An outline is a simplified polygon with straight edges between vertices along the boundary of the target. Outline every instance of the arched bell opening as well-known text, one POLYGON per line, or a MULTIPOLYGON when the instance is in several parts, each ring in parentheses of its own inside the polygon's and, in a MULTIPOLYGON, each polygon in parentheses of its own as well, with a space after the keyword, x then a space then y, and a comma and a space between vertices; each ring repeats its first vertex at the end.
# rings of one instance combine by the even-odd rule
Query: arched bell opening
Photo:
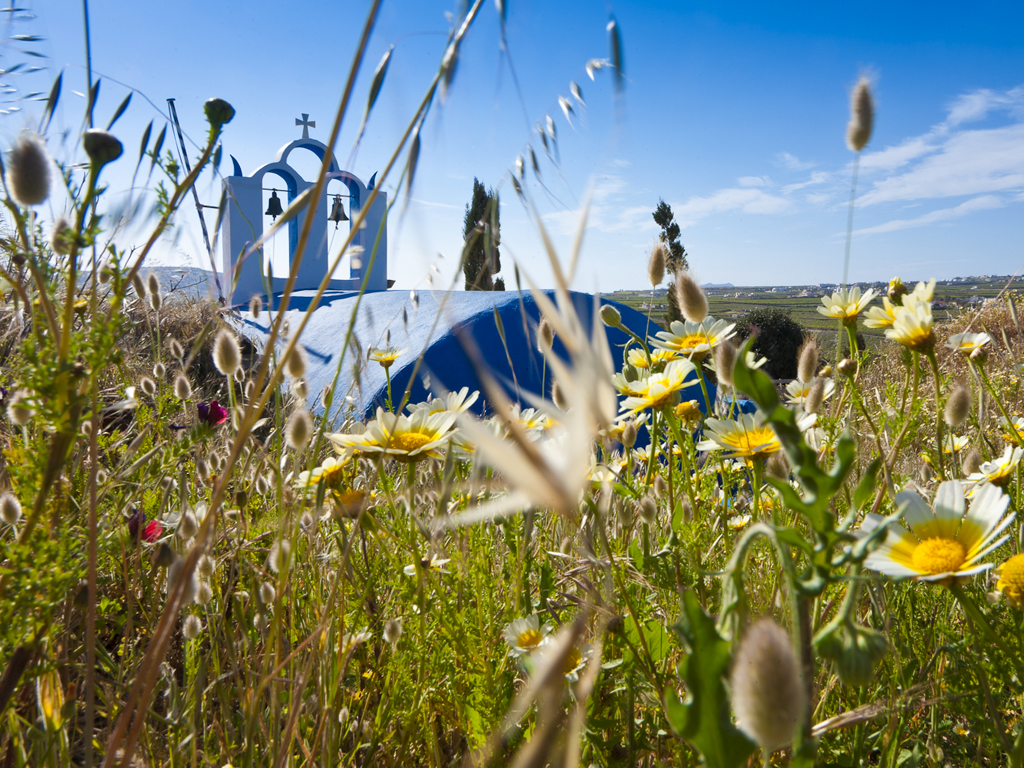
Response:
MULTIPOLYGON (((262 177, 262 233, 268 233, 296 196, 296 179, 285 172, 277 170, 268 170, 262 177)), ((294 217, 264 241, 262 262, 264 274, 269 274, 271 269, 275 278, 282 278, 288 275, 298 234, 297 222, 294 217)))
MULTIPOLYGON (((352 222, 352 205, 354 198, 348 187, 340 178, 328 179, 325 210, 321 213, 326 219, 327 255, 332 263, 350 235, 352 222)), ((351 279, 351 253, 347 252, 342 261, 332 275, 333 279, 351 279)))

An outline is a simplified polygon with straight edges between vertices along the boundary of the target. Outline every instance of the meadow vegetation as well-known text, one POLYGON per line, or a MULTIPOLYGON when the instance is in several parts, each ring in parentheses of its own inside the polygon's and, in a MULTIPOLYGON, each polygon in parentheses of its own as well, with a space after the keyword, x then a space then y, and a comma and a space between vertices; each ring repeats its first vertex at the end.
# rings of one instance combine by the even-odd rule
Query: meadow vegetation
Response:
MULTIPOLYGON (((43 223, 37 208, 52 193, 46 139, 26 134, 4 157, 4 201, 9 229, 2 243, 4 424, 0 428, 0 761, 3 765, 318 766, 579 765, 1024 766, 1024 566, 1018 510, 1024 449, 1019 322, 1012 294, 941 324, 932 313, 935 285, 891 283, 884 297, 843 288, 818 305, 841 339, 874 327, 885 344, 838 359, 812 337, 799 350, 796 380, 774 383, 747 342, 737 347, 735 320, 711 316, 707 295, 683 269, 672 285, 683 318, 610 352, 604 328, 621 322, 607 304, 592 327, 580 322, 567 291, 586 254, 548 252, 555 294, 533 293, 544 319, 533 329, 553 390, 517 403, 483 370, 483 392, 455 391, 418 403, 397 391, 367 420, 325 418, 347 392, 307 392, 301 322, 287 327, 276 310, 264 350, 243 341, 233 309, 169 294, 147 274, 147 258, 198 175, 215 168, 233 107, 213 98, 205 106, 210 131, 188 175, 147 131, 139 157, 129 157, 110 126, 85 131, 77 158, 62 158, 54 181, 67 217, 43 223), (155 173, 151 236, 135 249, 119 242, 104 197, 104 168, 111 162, 134 163, 155 173), (756 414, 737 412, 738 394, 757 403, 756 414)), ((419 129, 443 88, 452 87, 460 45, 483 6, 477 1, 455 22, 444 60, 377 184, 411 185, 419 153, 419 129)), ((377 9, 374 3, 331 132, 336 141, 377 9)), ((588 73, 607 69, 621 88, 621 40, 612 20, 609 59, 588 62, 588 73)), ((376 349, 358 363, 388 367, 418 350, 376 349)), ((532 210, 522 161, 509 178, 521 201, 532 210)), ((387 72, 387 57, 374 73, 368 116, 387 72)), ((314 205, 322 196, 326 160, 313 193, 292 205, 314 205)), ((860 152, 864 125, 853 125, 850 144, 860 152)), ((293 280, 309 233, 301 231, 293 280)), ((855 99, 853 123, 866 119, 855 99)))

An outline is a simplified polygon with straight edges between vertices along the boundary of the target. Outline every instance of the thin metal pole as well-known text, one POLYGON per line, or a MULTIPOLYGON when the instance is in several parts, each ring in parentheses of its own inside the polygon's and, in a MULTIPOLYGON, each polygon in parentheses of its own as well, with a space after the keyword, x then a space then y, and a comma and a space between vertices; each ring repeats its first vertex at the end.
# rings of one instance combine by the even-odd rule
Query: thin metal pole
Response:
MULTIPOLYGON (((224 298, 212 250, 202 205, 199 200, 197 191, 193 183, 191 189, 200 222, 205 245, 207 249, 217 288, 219 298, 224 298)), ((167 98, 169 112, 176 131, 176 138, 182 162, 187 174, 191 174, 191 168, 188 159, 183 135, 175 108, 175 99, 167 98)))

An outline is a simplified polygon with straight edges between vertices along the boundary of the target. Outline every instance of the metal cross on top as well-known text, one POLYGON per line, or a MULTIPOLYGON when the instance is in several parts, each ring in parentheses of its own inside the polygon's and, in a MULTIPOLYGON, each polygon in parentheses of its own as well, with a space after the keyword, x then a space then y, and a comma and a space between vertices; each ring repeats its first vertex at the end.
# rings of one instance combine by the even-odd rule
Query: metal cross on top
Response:
POLYGON ((308 121, 309 116, 308 113, 302 113, 302 119, 295 118, 295 125, 303 127, 302 139, 309 139, 309 127, 316 127, 315 121, 308 121))

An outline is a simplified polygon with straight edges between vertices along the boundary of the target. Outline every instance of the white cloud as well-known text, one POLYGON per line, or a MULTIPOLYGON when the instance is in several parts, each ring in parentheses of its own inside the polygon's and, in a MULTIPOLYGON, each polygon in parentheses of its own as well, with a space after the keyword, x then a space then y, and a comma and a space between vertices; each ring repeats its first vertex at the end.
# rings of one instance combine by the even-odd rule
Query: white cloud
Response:
POLYGON ((929 133, 923 136, 911 138, 896 146, 886 148, 876 152, 869 152, 861 157, 861 169, 866 170, 872 169, 887 170, 893 170, 934 151, 933 134, 929 133))
POLYGON ((742 187, 756 187, 771 186, 772 183, 770 178, 766 176, 744 176, 737 179, 738 185, 742 187))
POLYGON ((675 216, 681 228, 686 228, 709 216, 725 212, 736 211, 749 214, 780 214, 789 212, 793 207, 792 202, 784 198, 769 194, 759 189, 751 188, 730 188, 720 190, 708 196, 696 196, 679 205, 672 205, 675 216))
POLYGON ((1003 93, 994 92, 989 89, 981 89, 968 94, 963 94, 954 101, 949 109, 945 127, 955 127, 967 122, 971 122, 983 119, 991 112, 998 109, 1006 109, 1018 113, 1024 105, 1024 86, 1019 86, 1003 93))
POLYGON ((860 235, 877 234, 924 226, 962 217, 979 210, 986 210, 1003 207, 1004 201, 995 195, 985 195, 973 198, 954 207, 936 210, 915 218, 894 220, 875 226, 858 230, 854 233, 860 235))
POLYGON ((817 171, 812 173, 807 181, 784 186, 782 189, 783 193, 789 194, 809 186, 821 184, 829 181, 832 177, 832 173, 821 171, 817 171))
POLYGON ((807 170, 815 166, 815 163, 811 162, 802 161, 791 153, 783 151, 776 154, 776 164, 784 168, 791 170, 807 170))

